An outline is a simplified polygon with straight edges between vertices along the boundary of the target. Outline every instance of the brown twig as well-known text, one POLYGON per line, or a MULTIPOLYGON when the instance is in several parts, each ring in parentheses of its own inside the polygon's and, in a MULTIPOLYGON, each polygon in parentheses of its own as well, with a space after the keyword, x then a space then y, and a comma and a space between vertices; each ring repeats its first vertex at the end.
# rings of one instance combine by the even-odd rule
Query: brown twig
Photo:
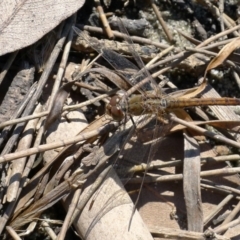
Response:
MULTIPOLYGON (((37 87, 37 82, 35 82, 31 87, 25 97, 20 105, 16 111, 12 114, 10 120, 8 121, 11 121, 20 116, 35 92, 37 87)), ((0 143, 0 147, 4 141, 5 142, 6 139, 13 126, 9 126, 5 128, 4 128, 1 134, 0 143)))
POLYGON ((69 25, 70 28, 68 36, 66 45, 65 45, 61 61, 57 74, 52 90, 51 97, 48 106, 48 110, 50 110, 52 106, 54 98, 60 86, 66 67, 69 54, 72 43, 73 36, 73 32, 72 25, 75 25, 76 19, 76 14, 74 14, 71 18, 69 25))
MULTIPOLYGON (((67 106, 63 107, 63 111, 69 111, 73 110, 78 109, 91 104, 102 99, 110 96, 114 94, 119 90, 117 89, 115 89, 111 91, 107 94, 104 94, 90 100, 84 102, 84 103, 67 106)), ((45 116, 49 114, 49 111, 45 111, 40 113, 31 115, 24 117, 12 120, 10 120, 0 124, 0 129, 7 126, 12 125, 23 122, 36 118, 39 118, 45 116)))
MULTIPOLYGON (((183 179, 183 174, 176 174, 172 175, 168 175, 152 177, 148 176, 144 178, 144 182, 147 183, 151 183, 173 181, 178 181, 183 179)), ((235 167, 237 168, 231 168, 212 170, 206 171, 202 171, 200 174, 201 177, 213 176, 218 175, 224 175, 229 176, 227 175, 232 175, 236 174, 240 172, 240 167, 235 167)), ((128 183, 138 184, 142 182, 143 178, 135 178, 130 180, 128 179, 122 179, 123 182, 128 181, 128 183)))
MULTIPOLYGON (((142 44, 142 45, 146 44, 149 45, 153 45, 162 49, 170 48, 169 47, 169 45, 164 44, 157 42, 155 42, 145 38, 134 36, 130 36, 133 42, 142 44)), ((85 30, 90 32, 99 33, 103 34, 104 32, 101 28, 85 25, 77 24, 76 26, 82 30, 85 30)), ((111 32, 115 35, 114 36, 119 38, 124 39, 124 34, 119 32, 120 31, 113 31, 111 32)))
POLYGON ((116 122, 102 127, 96 131, 97 130, 93 131, 65 140, 51 143, 47 144, 40 145, 37 147, 32 148, 14 153, 9 154, 1 156, 0 159, 0 163, 11 161, 15 159, 16 159, 38 153, 57 148, 69 145, 74 144, 78 142, 82 141, 95 136, 103 134, 106 132, 110 131, 119 125, 116 122))
MULTIPOLYGON (((64 240, 66 235, 66 233, 69 228, 70 222, 76 208, 77 204, 79 200, 80 195, 82 191, 82 189, 77 189, 74 193, 74 195, 72 199, 71 204, 69 206, 66 217, 65 216, 64 222, 62 226, 61 230, 58 236, 58 240, 64 240)), ((63 200, 64 201, 65 197, 63 200)))
POLYGON ((183 125, 192 129, 204 135, 214 139, 218 141, 223 142, 227 144, 235 147, 240 148, 240 143, 237 142, 220 135, 207 130, 203 128, 197 126, 193 126, 190 122, 187 122, 183 120, 173 116, 172 116, 169 118, 173 121, 183 125))
POLYGON ((169 42, 172 43, 173 43, 173 38, 171 32, 169 31, 167 26, 163 18, 162 19, 162 15, 161 13, 154 2, 152 1, 154 0, 149 0, 150 3, 155 13, 157 18, 163 29, 167 37, 169 42))
POLYGON ((97 10, 99 14, 99 18, 101 19, 105 32, 106 32, 109 39, 113 39, 114 37, 114 36, 108 22, 105 14, 102 7, 100 2, 99 0, 95 0, 95 4, 97 8, 97 10))

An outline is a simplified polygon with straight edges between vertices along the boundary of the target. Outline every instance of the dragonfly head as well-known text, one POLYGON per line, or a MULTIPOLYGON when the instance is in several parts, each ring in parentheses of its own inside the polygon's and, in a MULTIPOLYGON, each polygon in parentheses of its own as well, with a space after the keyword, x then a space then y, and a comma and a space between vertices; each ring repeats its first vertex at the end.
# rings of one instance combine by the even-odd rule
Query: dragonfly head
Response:
POLYGON ((117 94, 112 97, 109 103, 106 107, 106 113, 112 117, 115 121, 120 121, 124 119, 125 115, 126 109, 123 98, 122 94, 117 94))

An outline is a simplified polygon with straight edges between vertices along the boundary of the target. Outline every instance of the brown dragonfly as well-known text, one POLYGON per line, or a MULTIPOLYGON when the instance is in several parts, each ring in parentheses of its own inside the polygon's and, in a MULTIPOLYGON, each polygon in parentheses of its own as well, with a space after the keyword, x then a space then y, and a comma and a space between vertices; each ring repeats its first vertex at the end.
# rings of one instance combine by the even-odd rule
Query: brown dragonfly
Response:
POLYGON ((165 98, 161 96, 157 96, 151 93, 147 93, 143 95, 134 95, 125 100, 123 94, 113 96, 106 108, 108 114, 112 116, 115 121, 120 121, 124 118, 127 113, 134 116, 139 116, 143 114, 155 114, 160 117, 170 112, 175 109, 187 108, 192 107, 198 107, 218 105, 226 106, 235 105, 240 105, 240 99, 234 98, 208 98, 202 99, 198 98, 186 99, 167 97, 165 98))
MULTIPOLYGON (((121 21, 119 21, 119 27, 121 32, 125 33, 125 40, 128 42, 129 50, 132 54, 141 71, 131 62, 117 53, 102 46, 100 46, 98 42, 89 42, 90 46, 98 52, 112 67, 118 71, 118 72, 129 84, 133 86, 134 91, 138 90, 142 94, 136 95, 137 94, 129 96, 129 92, 132 93, 133 89, 125 93, 122 91, 111 98, 110 102, 106 108, 107 114, 111 115, 115 121, 121 121, 127 113, 134 116, 139 116, 143 114, 155 114, 158 116, 164 115, 174 109, 180 109, 192 107, 198 107, 218 105, 232 106, 240 104, 240 99, 234 98, 190 98, 172 97, 166 94, 161 90, 144 65, 140 57, 134 49, 134 45, 121 21), (128 73, 123 71, 126 69, 133 69, 139 71, 132 76, 128 73)), ((84 38, 88 38, 82 31, 75 27, 73 27, 74 31, 80 36, 84 38)))
POLYGON ((125 40, 128 44, 129 50, 137 63, 138 67, 128 60, 119 54, 99 44, 99 42, 94 40, 88 41, 88 37, 84 32, 73 26, 74 31, 88 42, 92 48, 98 52, 130 85, 135 86, 126 92, 121 91, 111 98, 110 102, 106 107, 106 113, 112 117, 116 121, 121 121, 128 116, 155 115, 162 122, 164 122, 164 117, 178 109, 182 109, 187 108, 219 105, 226 106, 240 105, 240 99, 234 98, 196 98, 174 97, 160 89, 155 81, 151 76, 151 75, 144 65, 140 57, 134 49, 134 45, 121 21, 119 21, 119 27, 121 32, 124 33, 125 40), (136 73, 132 75, 124 69, 132 69, 136 71, 136 73), (141 94, 130 94, 136 90, 141 94))
MULTIPOLYGON (((123 71, 123 67, 128 68, 138 69, 135 65, 115 52, 101 46, 96 42, 92 42, 91 46, 117 70, 122 77, 132 85, 136 85, 140 82, 145 82, 137 89, 141 94, 134 94, 130 95, 129 92, 124 92, 122 91, 112 97, 109 103, 106 107, 106 112, 116 121, 120 122, 129 116, 154 115, 162 122, 165 116, 177 109, 196 107, 219 105, 240 105, 240 99, 232 98, 207 98, 203 99, 199 98, 189 98, 173 97, 163 92, 163 90, 159 89, 157 84, 146 69, 141 59, 134 50, 132 43, 127 36, 126 39, 128 41, 130 50, 141 71, 136 74, 131 76, 123 71)), ((78 29, 74 27, 74 31, 80 36, 84 38, 84 34, 78 29)), ((126 33, 126 32, 120 21, 120 31, 126 33)), ((150 162, 152 154, 149 152, 148 163, 150 162)), ((116 165, 116 166, 120 165, 120 161, 114 165, 116 165)), ((151 150, 156 146, 151 145, 151 150)))

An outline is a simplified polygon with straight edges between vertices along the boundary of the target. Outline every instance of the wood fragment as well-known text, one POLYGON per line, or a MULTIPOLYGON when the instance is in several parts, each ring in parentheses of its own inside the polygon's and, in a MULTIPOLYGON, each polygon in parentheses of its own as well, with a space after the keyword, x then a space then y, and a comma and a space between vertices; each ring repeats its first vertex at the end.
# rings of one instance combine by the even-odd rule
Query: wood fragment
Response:
MULTIPOLYGON (((123 239, 137 239, 141 238, 148 239, 153 239, 146 226, 143 222, 137 210, 135 211, 133 219, 129 230, 128 228, 129 220, 132 212, 133 204, 129 196, 125 191, 120 180, 119 180, 117 176, 112 169, 111 169, 107 179, 105 179, 105 184, 101 187, 101 191, 97 192, 97 198, 95 195, 88 201, 86 206, 83 210, 81 215, 75 221, 75 225, 78 230, 78 232, 82 234, 83 238, 93 238, 97 239, 100 234, 104 233, 104 236, 108 239, 113 239, 115 236, 120 234, 123 239), (105 227, 111 225, 111 228, 106 229, 105 227), (101 218, 101 224, 98 223, 101 218), (115 224, 111 224, 114 220, 115 224), (116 216, 122 216, 117 218, 116 216)), ((88 192, 90 187, 89 187, 84 190, 85 191, 80 198, 80 202, 88 192)), ((89 178, 88 181, 92 181, 89 178)))
POLYGON ((190 137, 186 134, 184 134, 184 151, 185 155, 184 157, 183 180, 184 195, 187 212, 188 230, 196 232, 203 232, 203 213, 201 197, 200 186, 200 159, 199 155, 200 155, 199 147, 196 140, 192 137, 190 137))

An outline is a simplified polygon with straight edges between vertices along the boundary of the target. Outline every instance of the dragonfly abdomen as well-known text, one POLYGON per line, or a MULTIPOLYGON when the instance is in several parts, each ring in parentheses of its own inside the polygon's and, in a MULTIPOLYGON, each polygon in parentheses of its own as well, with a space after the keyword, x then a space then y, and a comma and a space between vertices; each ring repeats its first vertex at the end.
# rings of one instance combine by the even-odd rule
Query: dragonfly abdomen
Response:
POLYGON ((167 112, 172 109, 184 108, 193 107, 210 106, 215 105, 240 105, 240 99, 234 98, 193 98, 189 99, 179 98, 162 98, 149 94, 144 96, 140 95, 133 95, 128 99, 118 95, 114 96, 111 100, 109 105, 107 106, 108 114, 112 116, 115 120, 120 121, 124 118, 125 114, 129 113, 134 116, 139 116, 142 114, 152 114, 161 115, 167 112))
POLYGON ((201 98, 183 99, 172 99, 168 98, 170 99, 161 99, 166 101, 166 109, 180 108, 195 107, 199 106, 199 107, 203 106, 222 105, 240 105, 240 99, 234 98, 204 98, 206 99, 201 98))

